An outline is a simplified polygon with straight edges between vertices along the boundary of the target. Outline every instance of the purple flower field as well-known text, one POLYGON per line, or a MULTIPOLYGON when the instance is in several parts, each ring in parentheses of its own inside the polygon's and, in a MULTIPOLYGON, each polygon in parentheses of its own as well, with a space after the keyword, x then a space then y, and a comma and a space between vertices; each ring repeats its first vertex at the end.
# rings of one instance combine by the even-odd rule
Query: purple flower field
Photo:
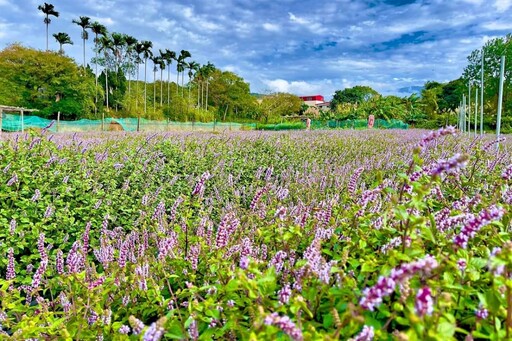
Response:
POLYGON ((195 133, 145 134, 123 133, 95 134, 1 134, 0 142, 0 338, 51 340, 55 339, 142 340, 500 340, 512 338, 512 247, 510 226, 512 197, 512 164, 509 141, 503 139, 498 146, 490 136, 481 139, 447 128, 436 131, 347 131, 195 133))

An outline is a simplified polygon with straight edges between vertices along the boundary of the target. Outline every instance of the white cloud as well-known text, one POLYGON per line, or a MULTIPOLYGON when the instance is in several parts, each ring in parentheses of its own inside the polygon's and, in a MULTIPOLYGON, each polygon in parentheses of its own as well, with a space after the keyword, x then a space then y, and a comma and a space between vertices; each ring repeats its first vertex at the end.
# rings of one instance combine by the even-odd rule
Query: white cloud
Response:
POLYGON ((303 18, 297 16, 290 12, 288 14, 291 22, 303 25, 305 25, 309 24, 309 21, 303 18))
POLYGON ((508 31, 512 30, 512 23, 511 21, 501 22, 494 21, 492 22, 485 23, 481 26, 484 28, 488 30, 497 31, 508 31))
POLYGON ((269 23, 265 23, 262 25, 265 30, 273 32, 278 32, 280 30, 280 26, 276 24, 269 23))
POLYGON ((265 80, 264 82, 267 86, 272 92, 281 92, 297 94, 297 95, 302 94, 309 94, 318 92, 320 90, 320 86, 318 84, 314 84, 304 81, 292 81, 290 82, 283 79, 275 79, 273 80, 265 80))
POLYGON ((508 10, 512 5, 512 0, 496 0, 494 6, 497 10, 499 12, 504 12, 508 10))
POLYGON ((96 21, 104 25, 108 26, 112 26, 116 24, 116 21, 110 17, 101 17, 91 16, 91 21, 96 21))

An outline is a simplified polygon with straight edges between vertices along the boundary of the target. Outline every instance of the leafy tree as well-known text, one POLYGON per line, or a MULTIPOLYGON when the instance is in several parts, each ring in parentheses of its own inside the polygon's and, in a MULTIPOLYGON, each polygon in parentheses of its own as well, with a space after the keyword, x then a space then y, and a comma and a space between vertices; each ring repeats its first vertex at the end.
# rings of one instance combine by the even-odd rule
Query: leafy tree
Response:
POLYGON ((59 52, 60 54, 64 54, 63 45, 68 44, 73 44, 70 37, 67 33, 61 32, 57 33, 54 33, 53 36, 59 44, 60 46, 59 52))
POLYGON ((99 82, 108 82, 109 96, 109 102, 112 107, 116 108, 116 112, 123 108, 123 104, 127 88, 127 80, 123 71, 120 67, 117 71, 113 69, 106 69, 100 74, 99 78, 99 82), (105 73, 108 72, 108 74, 105 73))
POLYGON ((425 114, 426 114, 429 119, 433 119, 438 112, 439 111, 438 98, 442 93, 443 85, 437 82, 427 82, 421 93, 421 105, 425 114))
POLYGON ((279 122, 284 116, 288 116, 299 115, 300 113, 303 102, 298 96, 292 94, 286 93, 276 93, 264 97, 260 103, 261 113, 260 120, 266 123, 273 122, 279 122))
POLYGON ((95 35, 94 41, 95 45, 95 62, 94 60, 95 68, 95 115, 97 114, 98 98, 98 63, 99 41, 99 36, 106 36, 107 34, 107 30, 105 26, 96 21, 90 25, 91 30, 95 35))
POLYGON ((86 40, 88 40, 88 33, 86 29, 91 28, 91 21, 89 17, 85 16, 80 16, 78 20, 74 19, 73 21, 72 19, 72 23, 76 24, 82 28, 81 39, 82 37, 83 45, 83 67, 85 71, 86 63, 86 40))
POLYGON ((439 110, 443 112, 452 111, 456 109, 459 105, 461 99, 464 92, 465 87, 464 82, 462 78, 458 78, 447 83, 442 86, 442 90, 439 96, 438 101, 439 110))
POLYGON ((254 114, 255 103, 256 99, 250 94, 250 89, 249 84, 244 81, 244 79, 233 73, 228 71, 221 71, 215 68, 209 76, 209 91, 210 101, 217 113, 217 118, 220 120, 226 120, 226 118, 241 118, 250 116, 254 114))
POLYGON ((0 90, 0 103, 16 106, 38 109, 41 116, 53 118, 59 110, 64 119, 73 119, 85 117, 89 117, 94 107, 94 77, 88 73, 85 77, 81 77, 80 69, 72 59, 58 53, 38 51, 15 44, 9 46, 0 52, 0 90), (57 97, 61 100, 56 101, 57 97))
POLYGON ((489 122, 495 122, 495 114, 497 110, 499 85, 500 62, 501 56, 505 56, 506 63, 505 70, 503 105, 504 110, 503 115, 503 119, 507 120, 506 116, 512 115, 512 103, 511 99, 512 93, 512 34, 509 34, 504 37, 495 38, 486 42, 482 49, 474 50, 468 57, 468 64, 463 72, 462 79, 465 85, 464 93, 468 92, 467 84, 471 83, 473 88, 479 84, 481 76, 480 75, 482 50, 484 55, 484 105, 485 115, 489 122))
POLYGON ((45 2, 44 5, 40 5, 38 6, 38 10, 42 11, 45 15, 44 22, 46 26, 46 49, 48 52, 48 29, 49 25, 51 22, 50 16, 60 17, 59 16, 59 12, 55 11, 54 6, 45 2))
POLYGON ((370 87, 366 86, 359 86, 359 85, 351 88, 347 88, 343 90, 337 90, 334 95, 331 101, 331 109, 335 110, 338 104, 343 103, 347 103, 360 104, 366 102, 379 95, 379 93, 370 87))

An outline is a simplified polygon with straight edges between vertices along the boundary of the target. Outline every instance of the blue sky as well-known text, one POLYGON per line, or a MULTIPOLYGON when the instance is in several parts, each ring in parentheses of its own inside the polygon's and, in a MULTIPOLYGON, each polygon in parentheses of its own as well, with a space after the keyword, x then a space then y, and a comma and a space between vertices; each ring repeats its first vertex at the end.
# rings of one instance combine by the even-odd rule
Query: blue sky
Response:
MULTIPOLYGON (((321 94, 330 99, 334 91, 357 85, 367 85, 384 94, 409 95, 411 88, 422 86, 428 79, 443 82, 458 78, 466 64, 466 58, 472 50, 479 48, 488 40, 512 32, 512 0, 428 0, 422 1, 400 0, 333 0, 329 1, 315 0, 197 0, 177 1, 155 0, 56 0, 50 1, 60 13, 59 18, 53 18, 50 27, 50 49, 59 49, 51 33, 67 32, 76 44, 65 47, 66 53, 81 63, 82 59, 80 32, 82 28, 70 22, 80 16, 88 16, 106 25, 109 31, 129 34, 140 40, 152 40, 155 50, 166 48, 176 51, 183 49, 190 51, 194 60, 202 64, 210 61, 219 69, 233 71, 250 83, 252 92, 266 93, 280 91, 300 95, 321 94)), ((45 30, 42 13, 36 8, 45 1, 23 0, 0 0, 0 49, 15 41, 40 49, 45 49, 45 30)), ((87 49, 88 59, 92 56, 92 50, 87 49)), ((92 35, 87 44, 92 47, 92 35)))

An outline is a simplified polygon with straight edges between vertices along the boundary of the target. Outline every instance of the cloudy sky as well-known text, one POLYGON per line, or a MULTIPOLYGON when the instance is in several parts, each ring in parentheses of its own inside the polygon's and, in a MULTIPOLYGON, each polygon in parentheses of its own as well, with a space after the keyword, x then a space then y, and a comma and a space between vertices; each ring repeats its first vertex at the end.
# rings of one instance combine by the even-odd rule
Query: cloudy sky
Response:
MULTIPOLYGON (((50 25, 50 49, 59 49, 51 33, 67 32, 76 45, 65 47, 66 53, 82 63, 80 27, 71 22, 81 16, 88 16, 106 25, 109 31, 129 34, 140 40, 152 40, 155 50, 166 48, 176 51, 183 49, 190 51, 194 60, 201 64, 211 61, 217 68, 234 72, 250 83, 252 92, 289 92, 299 95, 323 94, 328 100, 335 91, 356 85, 367 85, 384 94, 409 95, 412 89, 432 80, 443 82, 458 78, 466 64, 466 58, 472 50, 480 48, 487 40, 512 32, 512 0, 330 0, 190 0, 184 1, 150 0, 49 0, 61 14, 50 25)), ((45 29, 42 13, 36 9, 45 1, 23 0, 0 0, 0 49, 15 41, 39 49, 45 49, 45 29)), ((88 49, 88 58, 92 57, 92 50, 88 49)))

